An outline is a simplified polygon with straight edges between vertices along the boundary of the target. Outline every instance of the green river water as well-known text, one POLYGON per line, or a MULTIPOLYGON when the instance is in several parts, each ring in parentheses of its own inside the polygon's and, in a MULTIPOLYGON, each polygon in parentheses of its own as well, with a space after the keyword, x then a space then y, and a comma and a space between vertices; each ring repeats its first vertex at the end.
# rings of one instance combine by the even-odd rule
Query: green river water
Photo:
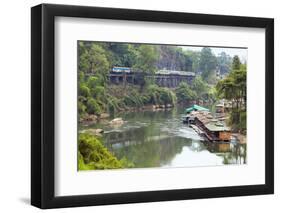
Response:
POLYGON ((222 143, 216 144, 205 141, 191 128, 181 122, 181 118, 183 115, 183 109, 177 108, 165 111, 154 111, 132 112, 118 114, 114 117, 122 117, 125 122, 123 125, 112 127, 107 124, 95 124, 90 128, 100 128, 105 129, 102 138, 105 146, 119 159, 125 157, 131 162, 133 162, 136 168, 159 167, 186 167, 209 166, 214 166, 228 164, 246 164, 246 144, 240 144, 234 141, 230 143, 222 143))

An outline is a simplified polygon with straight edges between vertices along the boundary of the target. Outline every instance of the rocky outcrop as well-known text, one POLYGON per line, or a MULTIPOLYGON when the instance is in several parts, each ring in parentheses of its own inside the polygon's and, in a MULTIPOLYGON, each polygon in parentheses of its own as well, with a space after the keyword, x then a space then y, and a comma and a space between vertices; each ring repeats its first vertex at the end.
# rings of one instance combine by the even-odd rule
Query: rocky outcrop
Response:
POLYGON ((99 118, 95 115, 91 114, 87 114, 85 115, 81 118, 79 120, 80 123, 84 125, 89 125, 97 123, 98 119, 99 118))
POLYGON ((98 136, 102 135, 100 134, 104 132, 104 130, 102 129, 84 129, 86 130, 81 130, 80 133, 87 133, 93 135, 98 136))
POLYGON ((107 113, 101 113, 99 117, 99 119, 106 119, 110 117, 111 116, 107 113))
POLYGON ((116 118, 112 120, 108 123, 112 126, 125 124, 124 123, 124 120, 121 118, 116 118))

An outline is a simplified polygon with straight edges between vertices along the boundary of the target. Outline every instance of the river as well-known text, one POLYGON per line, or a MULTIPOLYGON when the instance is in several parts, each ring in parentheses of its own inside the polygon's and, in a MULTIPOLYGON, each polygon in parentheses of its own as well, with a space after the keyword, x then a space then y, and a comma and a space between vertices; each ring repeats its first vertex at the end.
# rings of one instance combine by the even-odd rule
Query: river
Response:
POLYGON ((193 129, 182 123, 181 118, 185 110, 178 108, 164 111, 153 111, 133 112, 121 113, 114 117, 122 117, 125 122, 123 125, 113 127, 106 124, 96 124, 91 128, 102 128, 104 131, 102 138, 104 145, 119 159, 125 157, 128 161, 133 162, 136 168, 157 167, 185 167, 214 166, 228 164, 246 164, 246 144, 240 144, 236 142, 215 144, 203 140, 193 129))

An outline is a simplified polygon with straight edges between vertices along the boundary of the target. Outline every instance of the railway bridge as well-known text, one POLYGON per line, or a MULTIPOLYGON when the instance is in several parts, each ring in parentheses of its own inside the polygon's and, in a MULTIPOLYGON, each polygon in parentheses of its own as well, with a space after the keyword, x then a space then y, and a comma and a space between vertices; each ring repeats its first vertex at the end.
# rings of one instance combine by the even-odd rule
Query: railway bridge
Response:
POLYGON ((154 80, 154 82, 158 85, 162 87, 166 87, 173 88, 177 87, 181 82, 185 82, 189 84, 192 82, 195 77, 195 73, 193 72, 186 71, 166 70, 159 70, 154 73, 156 74, 150 74, 145 72, 134 70, 130 68, 123 67, 117 68, 116 67, 112 69, 112 70, 108 75, 109 82, 113 84, 125 84, 127 83, 132 84, 139 85, 143 84, 145 79, 149 79, 154 80))

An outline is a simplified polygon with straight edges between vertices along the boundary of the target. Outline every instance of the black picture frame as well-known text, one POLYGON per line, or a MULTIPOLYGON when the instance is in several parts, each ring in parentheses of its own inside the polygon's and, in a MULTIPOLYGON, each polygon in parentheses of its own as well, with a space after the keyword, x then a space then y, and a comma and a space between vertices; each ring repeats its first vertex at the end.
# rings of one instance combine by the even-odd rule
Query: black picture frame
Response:
POLYGON ((270 194, 274 193, 274 20, 269 18, 245 17, 201 14, 123 9, 119 9, 96 7, 57 5, 49 4, 42 4, 31 8, 31 125, 31 204, 37 207, 45 209, 50 208, 71 207, 97 205, 131 203, 176 200, 206 198, 216 198, 220 197, 270 194), (261 28, 265 29, 266 38, 265 59, 266 110, 266 114, 265 159, 265 184, 260 185, 232 186, 209 188, 187 189, 122 193, 83 195, 64 196, 58 197, 54 196, 55 182, 54 160, 55 138, 55 107, 54 62, 55 58, 54 29, 54 21, 57 16, 69 17, 92 18, 154 22, 191 24, 261 28))

